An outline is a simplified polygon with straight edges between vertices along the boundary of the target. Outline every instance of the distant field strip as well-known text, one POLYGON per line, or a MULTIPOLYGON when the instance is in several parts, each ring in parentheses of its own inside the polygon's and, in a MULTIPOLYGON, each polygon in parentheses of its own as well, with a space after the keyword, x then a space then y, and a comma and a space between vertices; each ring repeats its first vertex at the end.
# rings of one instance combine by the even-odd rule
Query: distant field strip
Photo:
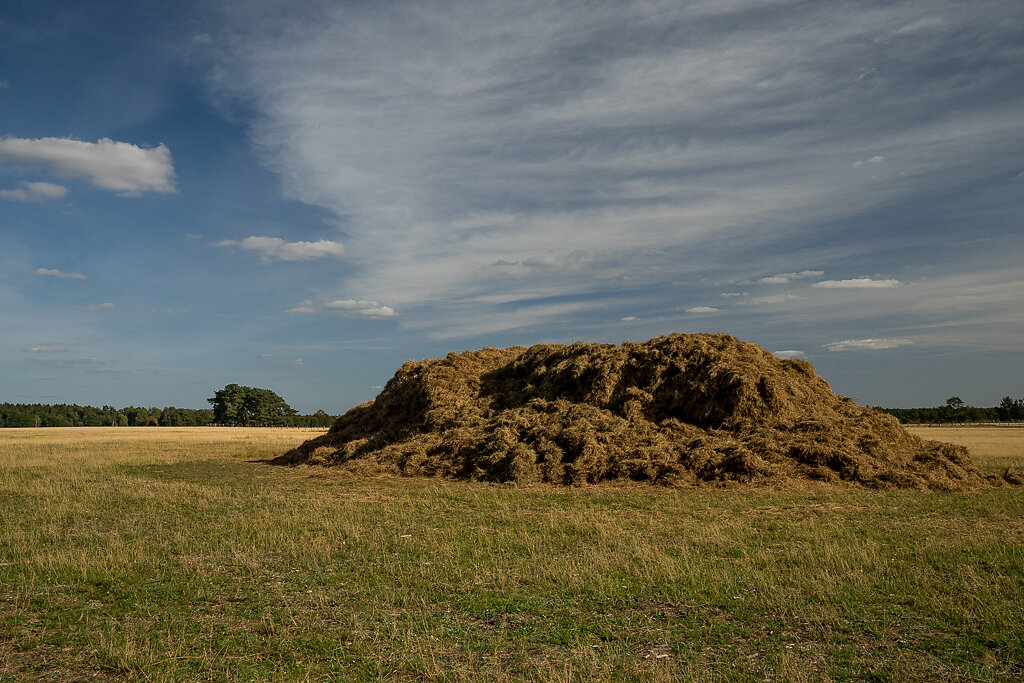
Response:
POLYGON ((964 426, 960 427, 938 426, 921 426, 907 428, 912 433, 924 439, 943 441, 967 447, 978 466, 993 469, 1003 469, 1007 467, 1024 467, 1024 423, 999 426, 964 426))
MULTIPOLYGON (((1024 676, 1024 490, 1007 488, 970 493, 886 492, 812 484, 791 488, 515 487, 444 480, 352 477, 314 468, 272 467, 265 462, 316 433, 289 429, 179 428, 0 429, 0 681, 48 680, 231 681, 380 680, 483 681, 696 680, 1014 680, 1024 676)), ((1024 465, 1024 429, 993 428, 915 428, 917 434, 966 444, 984 469, 1024 465)))

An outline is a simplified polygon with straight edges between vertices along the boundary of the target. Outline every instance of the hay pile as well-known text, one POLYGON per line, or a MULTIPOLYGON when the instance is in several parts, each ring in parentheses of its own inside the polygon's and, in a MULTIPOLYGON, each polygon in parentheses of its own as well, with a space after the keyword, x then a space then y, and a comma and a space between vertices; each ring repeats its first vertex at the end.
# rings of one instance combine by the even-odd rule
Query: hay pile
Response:
POLYGON ((309 441, 275 460, 279 464, 344 465, 356 469, 506 482, 576 484, 618 479, 643 480, 673 485, 712 482, 808 479, 851 482, 868 486, 951 490, 980 485, 987 479, 972 464, 964 447, 922 440, 906 432, 894 418, 835 395, 807 361, 779 359, 757 346, 723 334, 672 334, 645 343, 549 345, 476 350, 403 365, 374 401, 357 407, 340 417, 327 434, 309 441))

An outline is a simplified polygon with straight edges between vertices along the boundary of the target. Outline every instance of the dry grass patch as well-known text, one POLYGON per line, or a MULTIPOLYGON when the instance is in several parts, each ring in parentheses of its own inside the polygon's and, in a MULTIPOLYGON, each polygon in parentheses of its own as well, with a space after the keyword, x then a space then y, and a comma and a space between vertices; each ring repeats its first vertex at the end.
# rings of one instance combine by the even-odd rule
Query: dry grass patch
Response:
POLYGON ((1014 425, 926 426, 908 427, 908 431, 924 439, 942 441, 966 447, 979 467, 995 470, 1004 470, 1008 468, 1021 468, 1024 463, 1024 424, 1014 425))
POLYGON ((175 436, 153 429, 150 442, 128 429, 39 434, 38 448, 17 429, 0 433, 0 680, 480 680, 509 681, 770 679, 1007 680, 1024 672, 1024 499, 1015 488, 971 493, 885 492, 809 483, 794 491, 767 488, 683 489, 601 485, 578 489, 524 487, 416 478, 307 477, 310 470, 270 467, 261 461, 309 436, 289 430, 186 430, 175 436))

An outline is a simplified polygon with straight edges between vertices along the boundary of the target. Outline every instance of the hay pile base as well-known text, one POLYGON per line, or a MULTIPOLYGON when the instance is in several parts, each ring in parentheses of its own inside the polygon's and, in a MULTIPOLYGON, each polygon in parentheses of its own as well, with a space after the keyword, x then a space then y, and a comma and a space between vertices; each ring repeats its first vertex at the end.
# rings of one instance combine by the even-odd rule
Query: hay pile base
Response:
POLYGON ((906 432, 894 418, 835 395, 807 361, 779 359, 755 345, 722 334, 674 334, 643 343, 550 345, 501 349, 486 348, 403 365, 374 401, 357 407, 340 417, 327 434, 309 441, 276 459, 277 464, 313 464, 410 475, 441 476, 502 482, 576 484, 625 479, 676 485, 712 482, 809 479, 854 483, 873 487, 954 490, 998 482, 978 471, 963 447, 923 440, 906 432))

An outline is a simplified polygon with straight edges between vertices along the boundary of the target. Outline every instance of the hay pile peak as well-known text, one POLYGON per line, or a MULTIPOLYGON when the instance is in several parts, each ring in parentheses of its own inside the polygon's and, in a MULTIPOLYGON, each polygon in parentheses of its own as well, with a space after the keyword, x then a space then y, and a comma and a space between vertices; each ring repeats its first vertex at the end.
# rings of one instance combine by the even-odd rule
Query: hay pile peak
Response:
POLYGON ((677 485, 739 481, 825 480, 886 488, 961 489, 985 482, 962 447, 926 441, 909 434, 891 417, 836 395, 807 361, 779 359, 756 345, 722 334, 671 334, 644 343, 548 345, 475 350, 404 364, 374 401, 358 406, 339 418, 329 432, 276 459, 279 464, 311 464, 396 473, 522 483, 582 484, 621 479, 677 485))

